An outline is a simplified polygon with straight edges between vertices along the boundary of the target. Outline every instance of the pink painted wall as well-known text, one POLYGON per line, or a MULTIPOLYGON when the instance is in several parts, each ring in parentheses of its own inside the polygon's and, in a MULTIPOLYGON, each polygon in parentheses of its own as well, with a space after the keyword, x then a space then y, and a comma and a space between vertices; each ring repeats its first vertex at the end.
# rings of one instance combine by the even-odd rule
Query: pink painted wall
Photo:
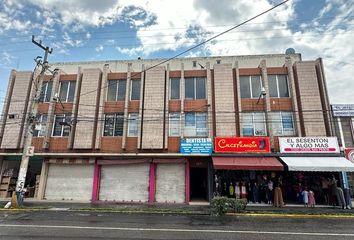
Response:
POLYGON ((154 203, 155 201, 155 191, 156 185, 155 187, 156 181, 155 182, 156 170, 156 164, 154 163, 150 163, 149 181, 149 203, 154 203))

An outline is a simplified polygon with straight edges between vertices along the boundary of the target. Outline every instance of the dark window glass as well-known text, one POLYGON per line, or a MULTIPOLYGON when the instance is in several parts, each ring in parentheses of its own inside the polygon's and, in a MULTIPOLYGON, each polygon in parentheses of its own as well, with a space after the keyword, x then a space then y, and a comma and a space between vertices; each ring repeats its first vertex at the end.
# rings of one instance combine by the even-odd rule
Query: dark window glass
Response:
POLYGON ((118 93, 117 100, 125 100, 126 86, 126 80, 119 80, 118 83, 118 93))
POLYGON ((240 79, 240 86, 241 98, 251 98, 250 87, 249 76, 241 76, 240 79))
POLYGON ((171 86, 171 99, 180 99, 180 78, 171 78, 170 82, 171 86))
POLYGON ((252 98, 259 98, 259 97, 261 93, 261 84, 260 77, 258 76, 251 76, 252 88, 252 98))
POLYGON ((40 95, 39 97, 39 101, 42 102, 50 102, 51 98, 52 84, 54 82, 50 81, 48 82, 43 82, 40 95))
POLYGON ((278 78, 279 96, 280 97, 289 97, 288 86, 287 79, 286 75, 279 75, 277 76, 278 78))
POLYGON ((346 148, 347 147, 352 147, 354 146, 351 123, 351 118, 347 117, 343 117, 342 119, 341 117, 341 122, 343 134, 343 136, 346 148))
POLYGON ((116 114, 115 125, 114 136, 122 136, 123 134, 123 127, 124 121, 123 116, 125 115, 121 114, 116 114))
POLYGON ((131 81, 132 85, 131 98, 131 100, 140 100, 140 80, 133 80, 131 81))
POLYGON ((64 122, 64 115, 56 115, 55 118, 55 122, 53 132, 53 136, 61 136, 62 134, 62 125, 60 123, 64 122))
POLYGON ((63 82, 61 82, 60 87, 60 91, 59 95, 60 101, 65 102, 67 98, 67 93, 69 85, 69 82, 67 81, 63 82))
POLYGON ((109 79, 108 84, 107 101, 116 101, 117 85, 117 81, 115 80, 110 80, 109 79))
POLYGON ((269 75, 268 77, 269 87, 269 91, 270 97, 278 97, 277 83, 276 76, 277 75, 269 75))
POLYGON ((61 114, 55 116, 55 120, 53 132, 53 136, 69 136, 70 133, 71 115, 61 114))
POLYGON ((71 80, 70 85, 68 96, 67 102, 74 102, 75 90, 76 86, 76 82, 72 81, 71 80))
POLYGON ((195 83, 194 78, 185 78, 185 98, 188 99, 195 99, 195 83))
POLYGON ((206 91, 205 78, 196 78, 196 99, 206 99, 206 91))
MULTIPOLYGON (((71 129, 69 125, 63 125, 63 136, 69 136, 70 132, 70 128, 71 129)), ((65 115, 64 120, 66 124, 71 124, 71 116, 69 115, 65 115)))
POLYGON ((102 135, 107 136, 113 136, 114 126, 114 114, 107 114, 105 115, 104 130, 104 134, 102 135))

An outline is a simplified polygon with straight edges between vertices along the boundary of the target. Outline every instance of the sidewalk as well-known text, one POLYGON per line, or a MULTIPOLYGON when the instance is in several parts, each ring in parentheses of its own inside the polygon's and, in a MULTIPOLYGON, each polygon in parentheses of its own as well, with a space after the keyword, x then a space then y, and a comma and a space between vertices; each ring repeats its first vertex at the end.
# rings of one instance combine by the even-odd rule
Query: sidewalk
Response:
MULTIPOLYGON (((141 213, 141 212, 150 213, 190 214, 201 215, 206 215, 210 214, 210 205, 206 202, 192 202, 188 205, 184 204, 170 204, 156 203, 152 204, 144 203, 124 203, 104 202, 94 203, 78 201, 53 201, 47 200, 25 199, 24 204, 25 205, 24 210, 42 210, 65 211, 96 211, 141 213)), ((307 207, 297 204, 288 204, 283 207, 285 208, 277 208, 267 204, 257 204, 249 203, 246 208, 245 214, 266 215, 274 214, 281 215, 290 215, 288 214, 305 215, 354 215, 354 209, 342 209, 338 206, 319 205, 314 208, 307 207)), ((12 199, 0 199, 0 209, 3 209, 3 206, 12 199)))

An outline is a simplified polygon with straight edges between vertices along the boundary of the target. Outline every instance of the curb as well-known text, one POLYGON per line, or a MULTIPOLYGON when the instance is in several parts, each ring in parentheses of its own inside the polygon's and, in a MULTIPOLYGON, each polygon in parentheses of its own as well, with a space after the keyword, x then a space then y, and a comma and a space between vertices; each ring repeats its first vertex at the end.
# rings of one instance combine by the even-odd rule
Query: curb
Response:
POLYGON ((260 217, 264 217, 283 218, 354 218, 354 214, 350 215, 344 214, 326 214, 328 213, 320 214, 299 214, 293 213, 295 214, 291 214, 285 213, 287 214, 277 213, 228 213, 225 215, 230 216, 241 216, 260 217))

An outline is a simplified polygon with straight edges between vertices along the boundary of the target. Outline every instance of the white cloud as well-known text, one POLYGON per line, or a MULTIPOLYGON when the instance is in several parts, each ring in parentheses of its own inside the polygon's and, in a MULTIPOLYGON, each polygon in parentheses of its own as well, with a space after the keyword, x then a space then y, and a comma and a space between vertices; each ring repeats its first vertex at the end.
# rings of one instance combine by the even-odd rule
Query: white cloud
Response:
POLYGON ((14 63, 14 61, 16 58, 7 52, 5 51, 1 53, 0 58, 0 67, 8 69, 13 67, 14 63))
POLYGON ((96 47, 95 50, 97 52, 103 51, 104 48, 103 45, 100 45, 96 47))

